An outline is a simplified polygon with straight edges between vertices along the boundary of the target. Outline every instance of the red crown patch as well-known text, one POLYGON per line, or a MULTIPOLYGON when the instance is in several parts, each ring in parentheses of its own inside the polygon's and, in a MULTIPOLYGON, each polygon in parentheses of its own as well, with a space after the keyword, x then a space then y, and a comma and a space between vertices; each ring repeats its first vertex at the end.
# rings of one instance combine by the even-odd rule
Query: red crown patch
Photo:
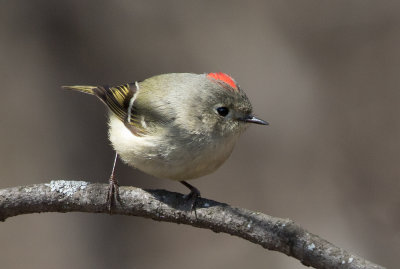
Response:
POLYGON ((208 73, 207 77, 210 78, 215 79, 216 81, 225 83, 235 90, 238 90, 236 83, 233 78, 226 74, 221 72, 217 72, 219 73, 208 73))

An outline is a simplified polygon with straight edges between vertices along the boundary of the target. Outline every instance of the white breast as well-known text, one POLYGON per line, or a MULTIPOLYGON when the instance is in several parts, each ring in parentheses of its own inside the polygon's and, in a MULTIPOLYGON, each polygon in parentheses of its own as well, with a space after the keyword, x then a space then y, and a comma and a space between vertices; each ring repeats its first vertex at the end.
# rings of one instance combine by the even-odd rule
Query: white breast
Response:
POLYGON ((220 139, 202 137, 200 142, 195 139, 167 136, 162 139, 152 136, 136 136, 132 134, 130 130, 126 128, 123 122, 113 115, 110 115, 109 126, 109 138, 115 150, 124 162, 146 173, 159 178, 166 178, 176 180, 186 180, 196 178, 210 173, 214 171, 228 158, 232 151, 239 134, 233 136, 228 138, 220 139))

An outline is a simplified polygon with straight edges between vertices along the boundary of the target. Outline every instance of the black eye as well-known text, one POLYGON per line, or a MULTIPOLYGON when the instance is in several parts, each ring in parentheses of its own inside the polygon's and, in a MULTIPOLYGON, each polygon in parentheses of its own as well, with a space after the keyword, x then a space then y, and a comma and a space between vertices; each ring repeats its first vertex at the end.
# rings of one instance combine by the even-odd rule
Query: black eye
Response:
POLYGON ((218 106, 217 111, 219 115, 224 117, 229 113, 229 109, 226 107, 219 107, 218 106))

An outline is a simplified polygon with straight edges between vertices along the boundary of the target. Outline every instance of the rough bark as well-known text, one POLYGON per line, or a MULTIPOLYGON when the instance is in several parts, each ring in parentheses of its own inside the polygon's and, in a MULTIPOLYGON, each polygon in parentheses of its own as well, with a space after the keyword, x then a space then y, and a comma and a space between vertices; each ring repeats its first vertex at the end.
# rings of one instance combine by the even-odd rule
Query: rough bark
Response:
MULTIPOLYGON (((163 190, 145 190, 133 187, 120 187, 120 203, 117 203, 113 209, 113 214, 139 216, 153 219, 159 221, 164 221, 185 224, 201 228, 209 229, 215 232, 221 232, 237 236, 271 250, 278 251, 298 259, 302 264, 316 268, 350 268, 355 269, 368 268, 384 268, 342 249, 311 233, 289 219, 283 219, 266 215, 262 213, 234 207, 215 201, 204 199, 199 200, 195 211, 190 211, 190 204, 185 201, 182 194, 170 192, 163 190)), ((52 181, 47 184, 40 184, 0 189, 0 220, 4 222, 7 218, 23 214, 47 212, 75 212, 108 213, 105 196, 109 185, 89 183, 82 181, 61 181, 52 181)))

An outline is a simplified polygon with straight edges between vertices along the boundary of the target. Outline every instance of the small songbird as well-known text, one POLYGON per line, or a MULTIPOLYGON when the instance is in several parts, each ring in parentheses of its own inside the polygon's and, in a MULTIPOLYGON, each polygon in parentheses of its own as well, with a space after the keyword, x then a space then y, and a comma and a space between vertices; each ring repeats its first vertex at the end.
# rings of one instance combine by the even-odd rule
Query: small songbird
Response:
POLYGON ((110 185, 107 198, 108 206, 110 211, 114 200, 118 198, 118 183, 114 176, 115 164, 118 156, 126 163, 146 173, 156 177, 177 180, 191 190, 187 197, 192 200, 192 206, 195 206, 196 199, 200 196, 199 190, 185 181, 197 178, 211 173, 221 166, 230 155, 241 133, 247 128, 250 122, 267 126, 267 122, 257 118, 252 113, 252 106, 244 92, 232 77, 224 73, 193 74, 189 73, 172 73, 154 76, 145 80, 114 87, 102 86, 63 86, 64 89, 76 90, 98 97, 109 109, 109 138, 116 153, 110 180, 110 185))

